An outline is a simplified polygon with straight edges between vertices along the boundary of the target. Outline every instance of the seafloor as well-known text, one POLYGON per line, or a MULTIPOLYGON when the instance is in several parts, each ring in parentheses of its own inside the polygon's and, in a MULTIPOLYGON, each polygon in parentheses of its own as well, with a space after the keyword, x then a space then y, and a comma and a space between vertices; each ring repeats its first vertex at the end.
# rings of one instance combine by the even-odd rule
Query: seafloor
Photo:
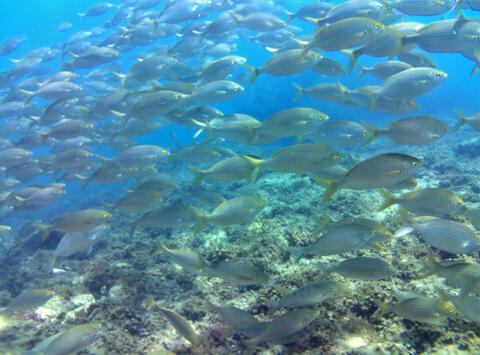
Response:
MULTIPOLYGON (((163 354, 172 352, 178 354, 238 354, 248 352, 241 335, 229 333, 217 314, 206 309, 207 301, 217 305, 229 304, 249 311, 260 320, 268 319, 266 303, 270 300, 278 299, 285 290, 292 290, 318 279, 325 269, 343 259, 354 256, 377 256, 390 263, 395 271, 393 281, 359 281, 332 274, 330 278, 343 282, 352 290, 350 294, 317 306, 321 315, 307 329, 306 336, 293 345, 260 345, 257 352, 265 354, 443 354, 480 353, 480 326, 459 316, 449 318, 448 326, 442 327, 409 321, 392 313, 378 316, 376 301, 395 302, 393 288, 435 296, 434 286, 453 291, 446 281, 435 276, 427 279, 417 279, 422 258, 433 251, 414 234, 384 243, 381 248, 362 249, 356 252, 332 257, 307 257, 297 261, 287 251, 287 247, 306 245, 315 240, 316 219, 322 212, 337 220, 349 216, 372 218, 384 223, 392 232, 397 229, 396 206, 377 214, 382 199, 378 192, 342 190, 325 206, 321 202, 323 187, 308 177, 277 173, 270 170, 262 172, 254 186, 245 180, 226 184, 207 179, 201 183, 202 189, 221 192, 226 198, 253 193, 266 201, 266 206, 251 224, 225 227, 210 225, 196 237, 191 229, 173 230, 139 228, 131 240, 128 235, 131 223, 137 216, 117 211, 110 221, 111 231, 97 242, 90 257, 81 254, 59 259, 56 266, 67 271, 53 275, 42 271, 48 261, 42 249, 54 249, 60 236, 54 234, 43 244, 37 234, 24 240, 13 237, 0 244, 0 263, 8 272, 1 272, 0 306, 6 306, 11 295, 29 287, 52 289, 57 295, 34 312, 19 314, 0 325, 0 347, 15 353, 33 348, 38 342, 70 326, 87 322, 101 322, 103 337, 78 354, 163 354), (261 268, 270 276, 266 284, 250 287, 239 287, 219 279, 192 274, 171 263, 166 255, 153 255, 160 247, 159 240, 172 248, 196 250, 210 262, 224 259, 247 260, 261 268), (141 302, 151 294, 160 306, 172 309, 185 317, 198 333, 202 344, 195 349, 179 335, 155 308, 145 309, 141 302)), ((479 193, 478 167, 480 163, 480 142, 470 127, 463 127, 461 144, 456 133, 424 148, 406 148, 402 151, 423 158, 423 166, 418 175, 419 187, 444 187, 456 192, 469 207, 479 207, 479 193)), ((366 148, 351 149, 357 162, 380 151, 399 151, 382 137, 366 148)), ((178 165, 175 181, 187 195, 192 190, 190 172, 178 165)), ((267 155, 264 147, 249 147, 249 153, 267 155)), ((185 195, 174 193, 164 202, 169 205, 185 195)), ((479 262, 478 254, 459 258, 471 262, 479 262)), ((445 259, 453 255, 437 253, 437 257, 445 259)), ((101 196, 110 202, 115 196, 101 196)))

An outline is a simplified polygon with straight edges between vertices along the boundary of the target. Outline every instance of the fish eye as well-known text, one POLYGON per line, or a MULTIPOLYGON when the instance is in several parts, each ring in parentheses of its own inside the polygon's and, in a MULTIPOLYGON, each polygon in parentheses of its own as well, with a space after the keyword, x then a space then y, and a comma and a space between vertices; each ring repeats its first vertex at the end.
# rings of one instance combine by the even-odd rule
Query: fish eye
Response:
POLYGON ((415 161, 413 161, 412 164, 413 167, 415 167, 419 164, 415 161))
POLYGON ((382 26, 379 24, 375 24, 375 28, 378 29, 382 26))
POLYGON ((369 133, 365 130, 363 130, 362 133, 363 136, 367 136, 367 133, 369 133))
POLYGON ((334 160, 339 160, 340 159, 339 155, 335 154, 333 157, 334 160))
POLYGON ((179 99, 179 95, 177 94, 174 95, 174 96, 177 101, 179 99))
POLYGON ((444 127, 443 130, 444 132, 448 132, 449 128, 448 130, 448 127, 444 127))

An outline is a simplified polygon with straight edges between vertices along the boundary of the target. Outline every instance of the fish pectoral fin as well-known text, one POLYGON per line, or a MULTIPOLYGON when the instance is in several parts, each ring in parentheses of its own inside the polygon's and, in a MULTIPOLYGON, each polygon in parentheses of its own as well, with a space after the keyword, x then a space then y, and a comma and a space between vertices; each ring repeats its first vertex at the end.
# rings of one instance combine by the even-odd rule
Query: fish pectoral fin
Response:
POLYGON ((388 175, 397 175, 401 173, 401 170, 400 170, 396 169, 398 170, 393 170, 386 173, 388 175))

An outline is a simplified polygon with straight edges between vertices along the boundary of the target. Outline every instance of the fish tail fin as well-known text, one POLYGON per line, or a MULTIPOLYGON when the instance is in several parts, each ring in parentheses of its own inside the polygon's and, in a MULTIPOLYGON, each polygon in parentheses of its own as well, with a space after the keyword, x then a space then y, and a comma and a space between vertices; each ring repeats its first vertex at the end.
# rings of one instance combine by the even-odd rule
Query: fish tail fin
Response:
POLYGON ((422 262, 422 266, 420 270, 418 270, 418 273, 421 274, 420 279, 423 279, 433 275, 438 274, 441 269, 441 266, 435 259, 432 255, 428 254, 426 259, 422 262))
POLYGON ((471 77, 475 75, 480 69, 480 64, 478 63, 476 64, 475 65, 469 75, 471 77))
POLYGON ((105 202, 101 203, 105 206, 110 213, 114 211, 115 207, 115 205, 114 204, 110 204, 105 202))
POLYGON ((297 261, 307 254, 306 253, 305 248, 301 247, 289 247, 287 250, 288 252, 294 256, 297 261))
POLYGON ((294 103, 297 100, 306 94, 306 90, 302 87, 299 85, 295 83, 292 83, 292 84, 298 91, 297 95, 293 98, 294 103))
POLYGON ((367 131, 368 138, 363 145, 366 146, 368 145, 374 140, 378 137, 378 130, 376 127, 364 120, 361 120, 361 123, 366 127, 367 131))
POLYGON ((380 313, 379 312, 379 316, 382 316, 390 312, 390 309, 388 305, 383 302, 376 300, 375 299, 375 303, 376 303, 380 313))
POLYGON ((371 111, 375 108, 377 101, 378 97, 376 92, 370 91, 370 104, 368 109, 371 111))
POLYGON ((364 66, 360 64, 358 64, 358 66, 360 69, 361 70, 358 76, 357 75, 357 79, 359 79, 366 75, 368 72, 367 68, 364 66))
POLYGON ((190 209, 194 216, 196 220, 194 227, 194 236, 195 236, 200 233, 200 231, 204 228, 205 224, 205 215, 203 214, 194 207, 193 206, 189 206, 190 209))
POLYGON ((261 164, 262 160, 246 155, 244 156, 242 156, 246 159, 254 165, 255 165, 255 169, 253 170, 251 178, 251 183, 254 184, 258 176, 262 169, 261 164))
POLYGON ((50 226, 34 222, 34 223, 31 224, 32 226, 41 232, 41 241, 43 242, 46 240, 50 233, 50 226))
POLYGON ((384 199, 384 200, 381 206, 378 211, 381 211, 395 204, 396 203, 395 199, 396 198, 389 193, 389 192, 384 189, 379 189, 379 191, 384 199))
POLYGON ((81 192, 83 192, 86 188, 90 182, 90 179, 88 178, 82 177, 81 180, 82 184, 81 185, 81 192))
POLYGON ((197 168, 192 165, 188 165, 188 169, 194 174, 194 179, 193 186, 197 186, 203 179, 205 175, 205 173, 201 170, 197 168))
POLYGON ((140 223, 140 220, 139 220, 134 223, 133 223, 131 228, 129 232, 129 238, 132 238, 133 237, 135 232, 137 228, 140 223))
POLYGON ((456 108, 454 110, 457 115, 459 119, 459 121, 455 126, 452 131, 454 131, 454 132, 461 128, 467 121, 467 117, 463 112, 456 108))
POLYGON ((251 72, 251 76, 250 80, 249 85, 252 85, 255 81, 257 78, 259 74, 260 76, 261 71, 260 69, 253 66, 247 64, 243 64, 245 68, 246 68, 251 72))
POLYGON ((207 137, 210 137, 212 133, 212 128, 210 124, 205 122, 201 122, 194 119, 192 119, 192 122, 199 127, 199 130, 194 134, 193 138, 195 138, 199 136, 203 131, 208 130, 208 134, 209 133, 207 137))
POLYGON ((401 47, 399 48, 403 48, 411 44, 412 44, 416 43, 417 37, 419 35, 415 34, 411 34, 413 35, 409 35, 401 36, 401 47))
POLYGON ((25 90, 23 89, 19 89, 19 91, 27 96, 26 100, 24 101, 24 105, 26 105, 34 98, 35 94, 34 92, 25 90))
POLYGON ((164 245, 165 244, 161 241, 159 241, 160 245, 162 249, 153 253, 152 256, 156 256, 162 254, 169 249, 164 245))
POLYGON ((338 190, 337 183, 337 182, 324 179, 320 178, 314 178, 314 180, 320 183, 323 183, 326 187, 326 188, 322 201, 323 204, 327 203, 336 192, 338 190))
POLYGON ((279 307, 279 302, 275 301, 267 301, 266 306, 268 307, 267 314, 271 314, 275 312, 279 307))
POLYGON ((353 70, 361 54, 361 52, 357 50, 352 50, 344 49, 346 50, 341 50, 341 54, 342 53, 348 56, 349 60, 348 73, 351 73, 353 70))
POLYGON ((344 99, 345 93, 349 92, 349 89, 344 85, 339 81, 341 80, 337 80, 337 85, 341 92, 342 97, 342 101, 344 99))

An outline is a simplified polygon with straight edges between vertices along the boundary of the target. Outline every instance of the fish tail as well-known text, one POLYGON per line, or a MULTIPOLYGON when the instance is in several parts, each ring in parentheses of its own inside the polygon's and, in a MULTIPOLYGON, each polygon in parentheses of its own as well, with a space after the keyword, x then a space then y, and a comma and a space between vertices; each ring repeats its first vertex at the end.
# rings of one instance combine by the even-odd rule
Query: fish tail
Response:
POLYGON ((295 83, 292 83, 292 84, 298 91, 297 95, 293 98, 293 101, 296 101, 304 95, 306 94, 306 90, 299 85, 295 83))
POLYGON ((401 39, 401 47, 399 48, 403 48, 411 44, 416 44, 416 42, 418 35, 416 34, 413 34, 411 35, 402 36, 401 39))
POLYGON ((194 227, 194 236, 195 236, 204 228, 205 224, 205 215, 192 206, 189 206, 190 209, 194 216, 196 220, 194 227))
POLYGON ((459 121, 455 126, 453 129, 453 131, 457 131, 459 129, 467 122, 467 117, 463 112, 456 108, 454 110, 458 117, 459 117, 459 121))
POLYGON ((358 64, 358 68, 359 67, 361 71, 357 77, 357 79, 359 79, 366 75, 368 71, 366 67, 360 64, 358 64))
POLYGON ((369 111, 372 111, 375 107, 377 102, 377 98, 378 98, 376 93, 372 91, 370 91, 370 100, 369 111))
POLYGON ((267 314, 271 314, 275 312, 279 307, 279 302, 275 301, 268 301, 266 304, 268 308, 267 314))
POLYGON ((250 79, 249 85, 252 85, 255 81, 257 78, 259 74, 260 76, 261 71, 260 69, 247 64, 243 64, 245 68, 246 68, 250 71, 252 75, 250 79))
POLYGON ((140 223, 140 221, 136 221, 132 226, 129 233, 129 237, 131 238, 133 237, 135 232, 137 228, 140 223))
POLYGON ((114 208, 115 210, 115 206, 114 204, 110 204, 105 202, 101 203, 106 207, 109 212, 113 212, 114 208))
POLYGON ((262 159, 257 159, 253 157, 246 155, 244 156, 242 156, 246 159, 254 165, 255 165, 255 168, 252 173, 251 180, 251 184, 255 183, 256 180, 258 176, 262 169, 261 164, 262 159))
POLYGON ((361 120, 361 122, 367 129, 367 133, 369 138, 365 141, 364 146, 366 146, 368 145, 374 140, 378 137, 378 130, 376 127, 364 120, 361 120))
POLYGON ((41 236, 41 241, 43 242, 46 240, 50 233, 50 226, 34 222, 31 225, 42 233, 41 236))
POLYGON ((341 92, 342 100, 344 99, 345 93, 349 92, 349 89, 344 85, 339 81, 341 80, 337 80, 337 85, 341 92))
POLYGON ((188 169, 194 174, 194 179, 193 186, 196 186, 201 182, 205 175, 203 171, 197 168, 192 165, 188 165, 188 169))
POLYGON ((423 263, 422 268, 417 272, 422 275, 418 278, 423 279, 433 275, 438 274, 441 269, 441 265, 436 261, 432 255, 428 254, 427 259, 423 261, 423 263))
POLYGON ((336 192, 338 189, 337 182, 319 178, 314 178, 315 181, 325 184, 326 188, 322 201, 323 204, 327 203, 336 192))
POLYGON ((353 70, 361 54, 361 52, 357 50, 349 50, 345 49, 347 50, 343 50, 340 52, 348 56, 349 60, 348 73, 351 73, 353 70))
POLYGON ((378 308, 380 311, 379 316, 382 316, 390 312, 389 306, 383 302, 376 300, 375 299, 375 304, 376 302, 378 308))
POLYGON ((81 188, 81 192, 83 192, 86 188, 90 182, 90 179, 88 178, 82 177, 81 179, 82 183, 81 188))
POLYGON ((306 253, 305 248, 299 247, 290 247, 286 250, 295 257, 297 261, 307 254, 306 253))
POLYGON ((392 196, 389 192, 384 189, 379 189, 379 191, 384 199, 384 200, 381 206, 378 211, 381 211, 395 204, 396 202, 394 196, 392 196))

